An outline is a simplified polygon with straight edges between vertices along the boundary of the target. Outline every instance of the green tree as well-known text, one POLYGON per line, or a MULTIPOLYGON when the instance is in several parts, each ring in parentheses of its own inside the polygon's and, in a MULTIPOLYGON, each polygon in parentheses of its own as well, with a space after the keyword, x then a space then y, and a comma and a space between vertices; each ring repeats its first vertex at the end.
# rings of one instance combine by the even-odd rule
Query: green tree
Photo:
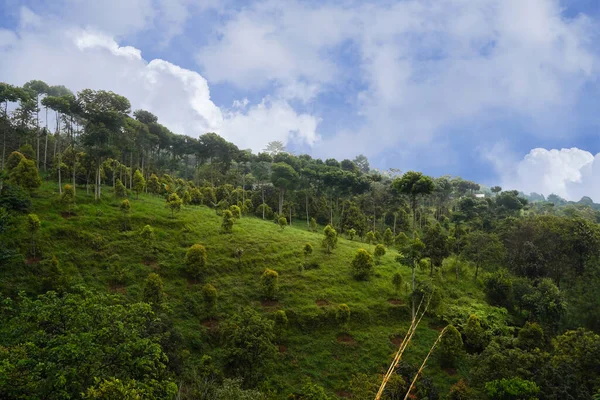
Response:
POLYGON ((409 197, 411 207, 413 214, 413 229, 417 228, 416 227, 417 203, 418 198, 430 194, 433 190, 434 186, 433 181, 430 177, 426 176, 419 172, 409 171, 400 178, 398 178, 392 182, 392 186, 396 191, 409 197))
POLYGON ((23 158, 19 162, 15 168, 9 171, 9 182, 13 184, 17 185, 31 192, 40 187, 42 182, 37 169, 35 165, 34 161, 23 158))
POLYGON ((197 280, 203 273, 206 273, 207 267, 207 253, 206 249, 203 245, 199 244, 193 244, 187 251, 185 257, 184 262, 186 266, 186 271, 193 277, 197 280))
POLYGON ((245 308, 240 313, 236 313, 228 320, 223 323, 222 330, 225 341, 224 345, 225 365, 227 371, 243 378, 247 384, 254 384, 261 376, 261 372, 264 367, 276 354, 276 348, 273 343, 275 338, 274 331, 274 322, 263 317, 253 309, 245 308))
POLYGON ((274 270, 266 268, 261 277, 261 285, 263 294, 266 299, 274 299, 277 293, 278 289, 278 273, 274 270))
POLYGON ((197 188, 193 188, 190 192, 191 200, 191 204, 196 205, 200 205, 203 203, 204 197, 201 191, 197 188))
POLYGON ((118 198, 123 198, 127 197, 127 190, 125 186, 120 179, 117 179, 115 183, 115 196, 118 198))
POLYGON ((171 193, 167 198, 166 203, 167 207, 171 210, 172 214, 172 218, 174 217, 174 213, 175 211, 179 212, 181 209, 182 204, 182 200, 180 198, 177 194, 178 193, 171 193))
POLYGON ((121 202, 119 209, 120 208, 121 214, 122 212, 123 228, 121 229, 126 230, 127 228, 127 216, 131 210, 131 206, 129 200, 125 199, 121 202))
POLYGON ((164 286, 163 282, 161 278, 158 274, 154 273, 150 273, 147 277, 145 283, 143 291, 143 301, 157 307, 163 304, 164 298, 164 286))
POLYGON ((140 237, 143 245, 146 251, 150 251, 152 253, 154 252, 155 240, 155 236, 154 229, 149 225, 145 225, 140 233, 140 237))
POLYGON ((545 345, 544 332, 541 326, 536 323, 527 322, 519 331, 518 336, 518 344, 520 348, 527 350, 533 350, 537 348, 544 348, 545 345))
POLYGON ((36 242, 35 238, 40 228, 41 224, 39 217, 35 214, 29 214, 27 220, 27 230, 31 236, 31 248, 33 258, 37 257, 36 256, 36 242))
POLYGON ((449 393, 446 400, 470 400, 474 398, 473 391, 462 378, 458 382, 451 386, 449 393))
POLYGON ((241 211, 240 207, 239 207, 236 205, 231 205, 229 209, 235 219, 240 219, 242 214, 241 211))
POLYGON ((457 363, 462 357, 464 352, 464 348, 462 338, 457 329, 452 325, 448 325, 440 341, 439 349, 440 363, 443 368, 452 368, 456 367, 457 363))
POLYGON ((112 378, 102 380, 96 379, 96 383, 87 389, 87 391, 82 395, 83 399, 95 399, 110 400, 114 399, 133 400, 141 400, 145 398, 145 390, 138 388, 136 380, 128 380, 124 382, 117 378, 111 377, 112 378))
POLYGON ((63 192, 61 196, 60 195, 60 200, 62 204, 66 205, 68 214, 72 214, 72 209, 75 202, 75 192, 73 186, 66 184, 63 188, 63 192))
POLYGON ((315 219, 316 218, 311 218, 310 221, 310 230, 314 232, 316 232, 318 228, 317 223, 315 219))
POLYGON ((386 254, 386 250, 384 245, 383 244, 379 244, 375 246, 374 254, 375 258, 377 264, 380 264, 381 257, 382 257, 386 254))
POLYGON ((466 259, 474 263, 476 268, 475 273, 475 279, 477 278, 479 270, 483 265, 491 267, 499 265, 505 257, 505 249, 497 234, 491 234, 479 231, 474 231, 465 238, 465 245, 461 254, 466 259))
POLYGON ((391 229, 389 228, 387 228, 384 233, 383 237, 383 241, 386 247, 387 246, 392 246, 394 242, 394 237, 391 229))
POLYGON ((26 159, 26 158, 22 153, 18 151, 13 151, 9 156, 6 161, 6 168, 9 172, 16 168, 19 163, 24 159, 26 159))
POLYGON ((274 313, 274 323, 275 321, 274 329, 278 342, 280 342, 284 331, 288 324, 288 318, 286 312, 283 310, 279 310, 274 313))
POLYGON ((485 384, 485 390, 488 397, 492 400, 536 400, 540 389, 535 382, 524 380, 517 377, 509 379, 503 379, 491 381, 485 384))
POLYGON ((152 174, 149 179, 148 181, 147 188, 148 191, 153 194, 157 194, 161 193, 161 189, 162 187, 160 183, 160 181, 157 175, 153 174, 152 174))
POLYGON ((403 282, 403 278, 401 274, 397 272, 392 277, 392 283, 395 289, 395 295, 398 296, 400 288, 402 287, 403 282))
POLYGON ((480 319, 475 315, 471 314, 468 319, 463 329, 465 341, 464 342, 466 349, 471 353, 478 353, 482 351, 487 345, 489 341, 486 334, 485 330, 481 327, 480 319))
POLYGON ((434 268, 440 268, 443 262, 444 258, 450 255, 450 250, 448 244, 448 237, 442 232, 440 224, 436 224, 427 228, 423 237, 423 242, 425 245, 425 250, 424 255, 430 259, 430 276, 433 276, 434 268))
POLYGON ((375 244, 376 241, 374 232, 372 231, 368 231, 366 235, 366 240, 367 244, 375 244))
POLYGON ((364 249, 358 249, 352 262, 352 274, 355 279, 360 280, 365 280, 369 278, 372 274, 374 268, 372 255, 364 249))
POLYGON ((352 228, 348 230, 348 236, 349 240, 353 240, 357 233, 355 229, 353 228, 352 228))
POLYGON ((218 293, 215 287, 207 282, 202 288, 202 294, 207 313, 210 316, 212 316, 217 302, 218 293))
MULTIPOLYGON (((412 272, 412 292, 415 293, 415 270, 417 265, 423 257, 423 254, 425 250, 425 246, 423 242, 417 237, 413 239, 407 239, 405 243, 402 247, 402 252, 396 257, 396 261, 401 263, 410 267, 412 272)), ((416 297, 412 296, 412 318, 415 319, 415 298, 416 297)))
POLYGON ((331 253, 333 249, 337 246, 338 236, 336 231, 331 225, 327 225, 324 230, 324 237, 322 241, 322 247, 325 248, 326 253, 329 254, 331 253))
POLYGON ((286 191, 292 189, 297 185, 299 178, 298 174, 292 166, 284 162, 279 162, 272 165, 271 170, 271 181, 274 186, 279 189, 279 203, 278 214, 282 216, 283 212, 284 195, 286 191))
POLYGON ((146 185, 146 181, 142 174, 140 170, 136 170, 133 176, 133 188, 136 193, 136 198, 139 198, 139 193, 143 191, 145 189, 146 185))
POLYGON ((227 210, 226 209, 223 213, 223 217, 221 227, 222 225, 223 232, 228 233, 232 233, 233 229, 234 221, 235 220, 231 211, 227 210))
POLYGON ((183 194, 182 199, 182 203, 185 205, 191 204, 192 200, 192 198, 190 192, 191 191, 186 190, 183 194))
POLYGON ((286 226, 288 225, 286 217, 282 216, 280 217, 279 217, 277 221, 280 228, 283 231, 286 226))

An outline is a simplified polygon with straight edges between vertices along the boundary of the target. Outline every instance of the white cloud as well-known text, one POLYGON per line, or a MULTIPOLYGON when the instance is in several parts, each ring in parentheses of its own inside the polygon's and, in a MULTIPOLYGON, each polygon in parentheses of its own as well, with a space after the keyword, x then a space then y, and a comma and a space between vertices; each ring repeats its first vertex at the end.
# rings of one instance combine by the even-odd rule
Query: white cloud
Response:
POLYGON ((515 163, 499 166, 498 172, 501 178, 502 186, 507 189, 516 189, 527 193, 534 192, 548 195, 553 193, 569 200, 577 201, 587 195, 596 201, 600 201, 600 188, 597 184, 600 180, 600 153, 595 156, 590 152, 576 148, 551 149, 535 148, 530 151, 523 159, 515 163))
POLYGON ((268 142, 276 140, 282 141, 284 144, 293 143, 313 145, 320 138, 316 131, 319 120, 314 116, 307 114, 297 114, 291 106, 284 100, 273 100, 266 98, 259 104, 243 110, 235 109, 226 112, 221 134, 228 140, 231 141, 243 149, 249 148, 256 152, 262 151, 268 142))
POLYGON ((51 24, 38 26, 34 29, 20 29, 19 37, 10 31, 0 31, 0 76, 7 82, 20 85, 31 79, 41 79, 50 84, 63 84, 75 92, 85 88, 110 90, 125 96, 131 101, 133 109, 141 108, 152 112, 158 116, 160 122, 176 133, 197 137, 207 132, 216 132, 245 148, 262 149, 267 142, 272 140, 293 141, 312 144, 317 139, 316 128, 318 121, 310 115, 297 113, 284 99, 266 100, 256 106, 249 105, 247 99, 237 102, 231 110, 222 110, 211 101, 209 83, 198 73, 159 59, 145 61, 139 48, 118 45, 113 37, 95 31, 67 27, 59 28, 51 24))

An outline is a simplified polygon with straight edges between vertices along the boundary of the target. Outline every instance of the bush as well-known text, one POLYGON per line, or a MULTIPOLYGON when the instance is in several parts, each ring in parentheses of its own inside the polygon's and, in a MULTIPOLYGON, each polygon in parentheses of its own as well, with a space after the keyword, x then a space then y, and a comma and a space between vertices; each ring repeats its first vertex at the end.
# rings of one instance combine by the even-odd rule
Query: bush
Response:
POLYGON ((519 331, 518 336, 518 344, 520 348, 527 350, 533 350, 537 348, 543 348, 545 344, 544 336, 544 332, 541 326, 536 323, 527 322, 519 331))
POLYGON ((139 169, 135 171, 133 178, 133 188, 136 193, 136 197, 139 197, 139 193, 143 191, 146 186, 146 181, 142 174, 140 170, 139 169))
POLYGON ((484 350, 488 343, 489 342, 485 331, 481 326, 479 319, 476 315, 470 315, 464 328, 465 345, 467 349, 470 353, 478 353, 484 350))
POLYGON ((392 232, 390 228, 387 228, 384 233, 383 237, 383 241, 386 247, 387 246, 392 246, 394 242, 394 237, 392 232))
POLYGON ((186 266, 186 271, 197 280, 206 270, 207 266, 207 254, 206 250, 204 246, 200 244, 193 244, 187 251, 185 257, 184 262, 186 266))
POLYGON ((303 248, 303 252, 305 256, 306 257, 310 256, 313 252, 313 248, 311 244, 310 243, 306 243, 303 248))
POLYGON ((485 389, 486 393, 491 400, 525 400, 536 399, 540 390, 536 383, 516 377, 509 379, 501 379, 488 382, 485 385, 485 389))
POLYGON ((167 198, 166 202, 166 206, 170 209, 172 213, 172 217, 174 217, 174 213, 175 211, 179 212, 181 210, 182 202, 182 201, 179 196, 175 193, 171 193, 167 198))
POLYGON ((216 289, 212 284, 207 284, 202 287, 202 294, 206 309, 209 316, 211 316, 215 308, 218 294, 216 289))
POLYGON ((115 196, 118 198, 123 198, 127 197, 127 192, 126 188, 120 179, 117 178, 115 185, 115 196))
POLYGON ((335 247, 336 247, 338 239, 337 233, 335 229, 330 225, 327 225, 324 230, 324 237, 322 241, 322 247, 326 249, 326 253, 330 254, 335 247))
POLYGON ((284 230, 285 228, 288 224, 286 217, 284 217, 282 216, 278 218, 278 224, 281 230, 284 230))
POLYGON ((273 211, 269 205, 265 204, 261 204, 256 208, 255 213, 256 216, 262 218, 263 216, 263 209, 264 211, 264 215, 265 219, 272 219, 273 217, 273 211))
POLYGON ((512 279, 507 270, 500 270, 488 276, 485 280, 485 290, 488 301, 493 305, 504 307, 509 309, 511 304, 510 303, 512 288, 512 279))
POLYGON ((186 205, 190 204, 192 202, 192 198, 189 191, 187 190, 183 192, 182 201, 185 206, 186 205))
POLYGON ((75 192, 73 186, 69 184, 65 184, 63 188, 63 192, 60 198, 61 203, 65 204, 67 207, 68 212, 71 213, 71 211, 72 207, 75 202, 75 192))
POLYGON ((14 169, 9 172, 9 182, 16 185, 20 186, 25 189, 31 192, 41 186, 42 181, 39 175, 38 170, 36 166, 34 161, 23 158, 14 169))
POLYGON ((5 184, 0 194, 0 207, 5 208, 6 210, 18 212, 25 213, 29 212, 32 206, 31 198, 28 192, 24 190, 20 187, 16 185, 5 184))
POLYGON ((348 233, 349 240, 353 240, 355 238, 356 234, 356 230, 353 228, 349 230, 348 233))
POLYGON ((336 320, 344 330, 348 330, 347 329, 351 314, 350 308, 345 304, 341 304, 337 306, 335 317, 336 315, 336 320))
POLYGON ((402 286, 403 282, 403 278, 401 274, 399 273, 395 273, 392 277, 392 283, 394 286, 395 290, 395 294, 398 295, 399 291, 402 286))
POLYGON ((380 258, 384 256, 386 253, 385 245, 379 244, 375 247, 374 253, 375 259, 376 257, 377 262, 379 262, 380 258))
POLYGON ((310 230, 314 232, 316 232, 318 227, 315 218, 311 218, 310 221, 310 230))
POLYGON ((229 210, 225 210, 223 213, 223 217, 221 227, 222 225, 223 232, 228 233, 232 233, 233 230, 234 220, 233 214, 229 210))
POLYGON ((456 328, 452 325, 448 325, 440 341, 439 349, 440 363, 443 368, 452 368, 456 367, 457 363, 461 358, 464 352, 462 337, 456 328))
POLYGON ((210 206, 214 207, 217 203, 215 191, 213 187, 202 187, 201 190, 205 203, 210 206))
POLYGON ((17 151, 15 151, 10 154, 6 160, 5 167, 8 172, 12 171, 22 160, 27 158, 23 155, 23 154, 17 151))
POLYGON ((242 214, 241 211, 240 207, 237 206, 237 205, 233 205, 229 207, 229 209, 235 219, 240 219, 242 214))
POLYGON ((157 175, 153 174, 152 174, 149 179, 147 186, 148 191, 153 194, 160 194, 162 191, 162 186, 159 179, 157 175))
POLYGON ((274 299, 278 290, 278 274, 275 270, 269 269, 265 269, 261 277, 261 285, 264 297, 267 299, 274 299))
POLYGON ((373 272, 373 260, 371 254, 364 249, 358 249, 352 262, 352 274, 355 279, 360 280, 364 280, 368 279, 373 272))
POLYGON ((201 191, 197 188, 193 188, 190 193, 191 197, 191 204, 194 205, 201 205, 203 202, 204 197, 201 191))
POLYGON ((375 233, 374 235, 373 231, 368 231, 366 235, 366 242, 369 244, 374 244, 376 242, 375 237, 375 233))
POLYGON ((164 300, 164 286, 163 282, 161 278, 158 274, 154 273, 150 273, 146 279, 144 288, 143 293, 143 301, 149 303, 155 306, 158 306, 162 304, 164 300))

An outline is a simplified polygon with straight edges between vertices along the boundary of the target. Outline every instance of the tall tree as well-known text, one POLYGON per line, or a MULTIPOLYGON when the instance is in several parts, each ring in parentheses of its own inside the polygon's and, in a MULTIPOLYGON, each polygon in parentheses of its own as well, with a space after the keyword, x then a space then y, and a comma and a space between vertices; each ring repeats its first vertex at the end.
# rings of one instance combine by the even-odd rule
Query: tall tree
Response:
POLYGON ((37 149, 37 164, 38 170, 40 163, 40 138, 41 134, 40 130, 39 117, 40 96, 43 95, 48 94, 50 88, 45 82, 38 80, 33 80, 24 84, 23 88, 29 91, 34 94, 36 102, 36 127, 37 149))
POLYGON ((292 189, 296 186, 299 178, 298 174, 293 167, 286 163, 283 162, 279 162, 272 165, 271 181, 275 187, 279 188, 279 215, 283 215, 283 206, 285 191, 292 189))
POLYGON ((430 177, 426 176, 419 172, 409 171, 400 178, 395 179, 392 184, 393 188, 399 192, 408 196, 410 200, 411 207, 413 214, 413 230, 416 225, 416 217, 417 201, 420 196, 424 196, 430 194, 434 187, 433 181, 430 177))

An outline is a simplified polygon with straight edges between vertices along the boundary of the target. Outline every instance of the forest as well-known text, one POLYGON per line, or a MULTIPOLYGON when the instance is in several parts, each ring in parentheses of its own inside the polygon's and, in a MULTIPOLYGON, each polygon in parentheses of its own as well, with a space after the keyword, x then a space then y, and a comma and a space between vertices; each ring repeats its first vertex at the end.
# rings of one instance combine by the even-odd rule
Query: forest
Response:
POLYGON ((0 398, 9 399, 361 399, 599 400, 600 392, 600 207, 587 197, 573 203, 554 195, 527 194, 498 186, 488 187, 453 176, 430 177, 418 171, 374 170, 362 154, 352 160, 320 159, 289 153, 282 142, 271 142, 258 154, 240 148, 212 132, 194 138, 173 133, 148 110, 132 110, 129 99, 109 91, 87 89, 75 92, 34 79, 19 87, 0 82, 0 125, 2 145, 0 176, 0 398))

